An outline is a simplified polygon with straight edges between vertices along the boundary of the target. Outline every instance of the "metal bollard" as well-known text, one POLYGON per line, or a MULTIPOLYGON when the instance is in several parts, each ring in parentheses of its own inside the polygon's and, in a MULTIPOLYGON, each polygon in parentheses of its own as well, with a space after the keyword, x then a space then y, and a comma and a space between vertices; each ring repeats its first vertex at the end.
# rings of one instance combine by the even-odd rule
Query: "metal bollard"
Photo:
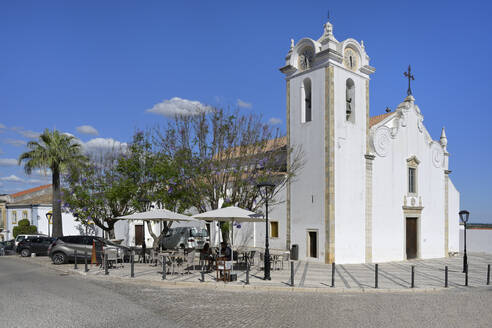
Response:
POLYGON ((465 275, 465 286, 468 286, 468 266, 466 266, 465 275))
POLYGON ((77 250, 74 250, 74 270, 77 270, 78 269, 77 262, 77 250))
POLYGON ((378 286, 378 264, 375 264, 375 287, 377 290, 378 286))
POLYGON ((448 266, 445 266, 445 288, 449 287, 448 286, 448 266))
POLYGON ((335 262, 332 263, 331 279, 331 287, 335 287, 335 262))
POLYGON ((487 269, 487 283, 485 284, 490 285, 490 268, 491 266, 492 265, 488 264, 487 269))
POLYGON ((132 253, 130 257, 130 263, 131 271, 130 275, 132 279, 133 278, 135 277, 134 270, 134 253, 132 250, 132 253))
POLYGON ((162 259, 163 259, 162 262, 162 280, 166 280, 166 270, 167 272, 166 263, 166 256, 163 256, 162 259))
POLYGON ((249 285, 249 280, 250 266, 248 262, 246 265, 246 285, 249 285))
POLYGON ((290 283, 291 281, 291 287, 294 287, 294 261, 291 261, 290 264, 291 277, 290 281, 291 279, 290 283))
POLYGON ((84 271, 86 272, 90 271, 88 269, 88 262, 87 255, 87 251, 85 251, 84 254, 84 271))
POLYGON ((411 288, 414 288, 415 286, 414 282, 415 276, 415 268, 412 264, 411 269, 411 288))
POLYGON ((108 258, 107 254, 108 253, 104 254, 104 261, 105 275, 108 275, 109 274, 108 265, 108 258))

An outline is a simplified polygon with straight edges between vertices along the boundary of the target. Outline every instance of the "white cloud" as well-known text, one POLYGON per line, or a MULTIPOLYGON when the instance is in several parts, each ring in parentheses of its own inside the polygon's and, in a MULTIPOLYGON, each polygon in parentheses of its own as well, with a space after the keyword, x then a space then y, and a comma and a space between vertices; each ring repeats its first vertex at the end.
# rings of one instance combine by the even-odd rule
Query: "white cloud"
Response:
POLYGON ((0 166, 14 166, 18 165, 18 163, 16 159, 8 158, 0 158, 0 166))
POLYGON ((25 130, 24 128, 20 127, 13 127, 12 129, 24 137, 30 139, 34 139, 38 138, 41 133, 30 130, 25 130))
POLYGON ((184 116, 196 115, 205 112, 211 111, 213 109, 209 106, 205 105, 198 101, 194 101, 180 98, 179 97, 175 97, 169 100, 164 100, 164 101, 154 105, 151 109, 147 109, 146 111, 152 113, 159 114, 164 116, 173 117, 176 115, 186 115, 184 116))
POLYGON ((46 183, 51 182, 47 179, 31 179, 27 180, 27 183, 32 184, 48 184, 46 183))
POLYGON ((81 125, 83 126, 78 126, 76 129, 77 132, 84 134, 92 135, 96 136, 99 135, 99 132, 93 127, 89 125, 81 125))
POLYGON ((273 117, 269 119, 268 123, 271 125, 278 125, 282 123, 282 120, 279 118, 277 118, 273 117))
POLYGON ((43 178, 50 178, 51 176, 51 170, 49 169, 36 169, 31 173, 34 175, 43 178))
POLYGON ((94 138, 85 143, 82 142, 82 148, 85 153, 105 153, 113 151, 118 152, 126 150, 127 146, 127 143, 122 142, 115 140, 111 138, 94 138))
POLYGON ((4 143, 19 147, 22 147, 26 145, 27 143, 27 142, 23 140, 15 139, 7 138, 9 139, 4 139, 4 143))
POLYGON ((238 99, 237 102, 237 106, 241 108, 252 108, 252 104, 244 101, 240 99, 238 99))
POLYGON ((1 177, 0 180, 10 182, 24 182, 24 180, 20 178, 15 175, 11 175, 6 177, 1 177))

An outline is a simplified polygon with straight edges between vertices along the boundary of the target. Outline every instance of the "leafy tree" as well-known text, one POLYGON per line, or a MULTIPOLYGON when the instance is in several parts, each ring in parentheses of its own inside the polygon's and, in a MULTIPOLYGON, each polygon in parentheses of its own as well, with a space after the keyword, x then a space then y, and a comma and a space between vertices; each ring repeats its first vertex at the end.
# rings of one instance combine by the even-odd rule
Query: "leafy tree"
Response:
POLYGON ((14 238, 21 234, 36 234, 37 232, 37 227, 33 225, 30 225, 30 223, 28 219, 23 219, 18 222, 18 225, 13 228, 13 234, 14 238))
POLYGON ((295 175, 303 164, 301 148, 295 147, 288 147, 286 137, 281 136, 279 130, 272 127, 262 121, 262 117, 253 113, 243 114, 237 111, 231 112, 220 109, 215 109, 210 112, 203 112, 194 116, 176 116, 174 120, 169 123, 165 129, 157 129, 155 135, 156 144, 160 147, 162 152, 173 158, 179 157, 183 153, 188 155, 184 161, 188 177, 187 181, 193 191, 194 195, 190 200, 199 213, 218 208, 220 202, 230 205, 234 205, 254 211, 260 211, 263 205, 263 201, 256 186, 259 183, 268 181, 275 183, 277 187, 273 196, 277 195, 295 175))
MULTIPOLYGON (((110 238, 114 238, 114 226, 117 221, 117 217, 126 215, 139 211, 145 211, 151 209, 151 204, 171 210, 181 212, 190 207, 189 196, 193 194, 187 189, 183 167, 181 163, 158 151, 149 140, 150 136, 138 131, 126 150, 115 150, 97 157, 93 156, 84 166, 76 166, 71 168, 65 177, 66 185, 64 198, 66 207, 84 224, 91 220, 98 226, 109 234, 110 238)), ((147 222, 148 230, 154 240, 154 248, 158 247, 160 240, 170 227, 171 222, 165 222, 163 231, 157 236, 152 230, 151 222, 147 222)), ((177 155, 176 159, 183 158, 177 155)))
POLYGON ((53 197, 52 203, 53 211, 53 236, 58 237, 63 235, 61 211, 61 190, 60 175, 69 165, 73 165, 84 162, 85 158, 81 152, 81 145, 76 141, 75 137, 61 133, 57 130, 53 130, 45 129, 43 133, 39 136, 39 141, 31 141, 26 144, 30 150, 20 155, 18 161, 19 165, 24 161, 24 169, 27 174, 31 174, 33 170, 37 168, 44 169, 50 169, 52 173, 53 197))
POLYGON ((78 221, 85 225, 91 221, 103 230, 107 232, 110 238, 114 238, 114 226, 117 221, 116 217, 132 213, 131 201, 132 199, 131 190, 126 188, 125 177, 120 174, 117 169, 119 156, 122 156, 119 149, 114 149, 106 153, 97 155, 91 155, 88 161, 82 165, 70 166, 64 178, 65 183, 64 190, 64 208, 74 214, 78 221))

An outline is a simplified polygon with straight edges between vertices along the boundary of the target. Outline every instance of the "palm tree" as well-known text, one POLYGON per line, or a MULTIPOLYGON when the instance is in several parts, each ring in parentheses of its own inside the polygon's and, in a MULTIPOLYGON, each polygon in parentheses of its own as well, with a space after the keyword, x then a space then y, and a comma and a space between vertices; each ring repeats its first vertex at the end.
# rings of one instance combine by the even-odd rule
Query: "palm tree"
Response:
POLYGON ((35 169, 51 169, 52 175, 52 189, 53 195, 52 199, 53 219, 53 225, 52 236, 55 237, 63 236, 61 209, 61 195, 60 174, 68 165, 75 164, 84 160, 86 158, 82 155, 81 148, 81 144, 77 142, 75 137, 67 134, 63 134, 56 130, 51 131, 46 128, 43 133, 39 136, 39 141, 31 141, 26 144, 30 150, 20 155, 18 160, 19 166, 24 160, 24 171, 29 175, 35 169))

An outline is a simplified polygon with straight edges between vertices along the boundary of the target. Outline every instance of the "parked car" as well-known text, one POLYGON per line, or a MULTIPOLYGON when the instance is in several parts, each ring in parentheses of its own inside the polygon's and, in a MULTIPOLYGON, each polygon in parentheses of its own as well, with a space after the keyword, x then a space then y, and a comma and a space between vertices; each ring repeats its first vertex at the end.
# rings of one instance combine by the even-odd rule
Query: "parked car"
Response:
POLYGON ((126 262, 130 256, 130 248, 116 244, 100 237, 92 236, 85 236, 75 235, 73 236, 65 236, 57 238, 49 247, 48 254, 54 264, 63 264, 75 260, 75 251, 77 251, 77 258, 83 261, 86 256, 88 260, 91 260, 93 243, 94 242, 104 250, 113 250, 118 253, 126 262))
POLYGON ((205 229, 198 229, 195 227, 177 227, 175 228, 171 228, 167 233, 161 240, 161 247, 164 249, 173 249, 182 248, 191 249, 193 248, 198 249, 202 249, 207 244, 209 244, 209 240, 208 231, 205 229))
POLYGON ((6 241, 1 241, 0 244, 0 255, 7 255, 14 252, 15 245, 15 241, 13 238, 12 240, 6 241))
POLYGON ((13 248, 16 248, 21 241, 29 237, 47 237, 47 235, 41 234, 19 234, 15 239, 15 247, 13 248))
POLYGON ((55 238, 46 237, 42 236, 29 236, 19 242, 16 248, 17 253, 18 253, 23 257, 27 257, 34 253, 37 255, 48 255, 48 249, 55 238))
POLYGON ((0 242, 0 247, 3 247, 5 251, 14 251, 15 247, 15 241, 14 239, 10 239, 12 240, 4 241, 0 242))

